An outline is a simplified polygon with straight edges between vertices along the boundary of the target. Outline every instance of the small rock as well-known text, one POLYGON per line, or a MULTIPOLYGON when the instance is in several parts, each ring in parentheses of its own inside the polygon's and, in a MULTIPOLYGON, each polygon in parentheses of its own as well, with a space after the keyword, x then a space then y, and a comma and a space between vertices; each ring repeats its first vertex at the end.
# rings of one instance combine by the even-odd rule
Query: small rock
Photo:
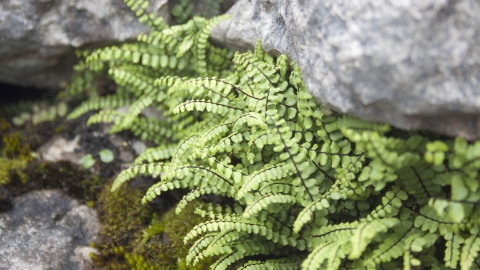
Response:
POLYGON ((146 150, 147 147, 145 143, 141 141, 136 141, 131 145, 134 150, 138 155, 142 153, 146 150))
POLYGON ((85 270, 94 268, 93 267, 93 263, 90 256, 91 253, 99 254, 98 250, 92 247, 86 246, 79 246, 81 247, 76 247, 74 251, 75 255, 75 256, 72 257, 72 261, 75 261, 79 263, 79 269, 85 270))
POLYGON ((113 145, 117 148, 119 149, 123 147, 124 147, 124 142, 122 138, 114 134, 110 134, 112 135, 109 135, 109 139, 112 144, 113 145))
POLYGON ((121 153, 120 151, 120 156, 119 156, 122 161, 126 163, 130 163, 134 161, 134 157, 132 153, 127 151, 122 151, 121 153))
POLYGON ((57 135, 48 140, 44 145, 42 145, 38 151, 41 155, 45 161, 50 161, 54 162, 62 160, 68 160, 75 164, 81 165, 79 161, 84 154, 82 153, 74 153, 75 149, 80 146, 79 145, 80 136, 78 135, 72 140, 68 141, 62 137, 57 135))
POLYGON ((15 198, 13 204, 13 209, 0 215, 0 269, 20 270, 51 269, 90 269, 91 265, 87 254, 94 251, 88 244, 95 240, 100 229, 100 225, 95 211, 56 190, 44 190, 31 192, 15 198))

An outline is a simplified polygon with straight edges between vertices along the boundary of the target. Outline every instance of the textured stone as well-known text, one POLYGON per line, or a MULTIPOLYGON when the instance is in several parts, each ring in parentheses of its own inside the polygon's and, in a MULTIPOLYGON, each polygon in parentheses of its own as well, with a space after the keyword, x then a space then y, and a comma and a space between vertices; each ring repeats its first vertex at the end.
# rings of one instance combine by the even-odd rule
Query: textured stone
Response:
POLYGON ((369 120, 384 122, 406 129, 426 129, 450 135, 457 135, 472 139, 480 139, 480 19, 480 2, 476 0, 425 0, 421 1, 403 0, 399 1, 379 0, 354 1, 348 0, 272 0, 268 1, 252 0, 240 0, 229 12, 234 17, 214 29, 213 38, 237 49, 252 49, 257 37, 261 39, 265 49, 275 54, 286 53, 300 65, 308 89, 317 99, 337 110, 369 120))
POLYGON ((44 190, 25 194, 14 199, 12 211, 0 214, 0 269, 20 270, 29 269, 34 270, 39 269, 92 269, 88 254, 95 251, 89 247, 89 242, 95 240, 100 229, 100 225, 95 211, 84 205, 79 205, 78 202, 58 191, 52 190, 44 190))
MULTIPOLYGON (((1 0, 0 8, 0 81, 12 84, 42 88, 58 88, 60 82, 68 80, 73 72, 72 67, 76 60, 74 52, 76 48, 95 47, 115 43, 136 38, 139 33, 148 31, 147 27, 139 23, 135 15, 122 0, 1 0)), ((155 13, 169 20, 168 13, 167 0, 150 0, 150 6, 155 13)))

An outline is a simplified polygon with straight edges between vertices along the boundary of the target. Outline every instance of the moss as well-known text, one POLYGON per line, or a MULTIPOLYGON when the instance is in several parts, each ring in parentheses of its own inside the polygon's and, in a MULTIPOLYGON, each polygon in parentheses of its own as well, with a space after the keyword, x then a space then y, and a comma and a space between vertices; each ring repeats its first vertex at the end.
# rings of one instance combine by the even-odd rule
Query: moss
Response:
POLYGON ((55 134, 61 134, 65 136, 69 135, 67 131, 73 127, 78 126, 79 122, 73 121, 72 123, 68 122, 61 118, 59 118, 54 121, 45 122, 35 125, 29 122, 21 126, 16 126, 6 119, 0 117, 0 155, 12 158, 12 157, 24 159, 29 161, 33 160, 32 153, 36 150, 55 134))
POLYGON ((187 205, 183 211, 177 215, 175 212, 175 207, 169 210, 157 219, 153 219, 152 223, 147 230, 144 231, 146 236, 147 235, 151 234, 152 236, 149 241, 150 245, 158 245, 158 256, 152 256, 151 260, 161 260, 162 269, 193 269, 197 270, 204 269, 208 269, 213 260, 209 260, 203 261, 194 266, 187 266, 185 262, 185 257, 187 256, 189 247, 184 244, 183 240, 186 234, 196 225, 207 220, 194 213, 196 208, 202 205, 198 202, 194 202, 187 205), (163 233, 158 233, 162 229, 163 229, 163 233), (156 234, 150 233, 152 232, 156 232, 156 234))
POLYGON ((24 183, 27 181, 28 177, 23 171, 24 170, 26 165, 26 161, 17 159, 11 159, 0 157, 0 186, 3 185, 10 183, 12 173, 13 174, 17 174, 20 178, 22 183, 24 183))
POLYGON ((12 127, 11 123, 9 122, 4 118, 0 118, 0 134, 2 134, 7 131, 11 129, 12 127))
MULTIPOLYGON (((18 165, 22 161, 11 159, 0 158, 0 174, 7 172, 7 177, 9 181, 3 185, 0 185, 0 201, 7 204, 15 197, 33 190, 50 189, 59 189, 63 191, 67 194, 83 202, 91 202, 95 201, 97 196, 100 191, 103 184, 102 179, 97 176, 93 175, 88 171, 67 161, 62 161, 53 163, 40 161, 36 160, 25 164, 24 167, 12 167, 10 164, 10 170, 6 170, 2 169, 10 163, 14 163, 18 165)), ((9 210, 5 208, 3 211, 9 210)))
POLYGON ((24 138, 17 132, 12 133, 7 133, 2 136, 2 144, 3 146, 1 151, 1 155, 5 157, 16 158, 25 161, 31 161, 32 159, 31 149, 29 144, 25 142, 24 138))
POLYGON ((177 216, 174 211, 174 206, 167 210, 163 206, 159 206, 161 210, 156 212, 156 204, 141 205, 140 200, 146 191, 146 187, 139 186, 135 187, 124 185, 118 190, 114 192, 110 192, 111 185, 106 185, 99 196, 96 205, 102 225, 99 242, 95 246, 101 254, 90 254, 98 269, 189 269, 196 270, 207 269, 212 262, 211 260, 202 262, 193 267, 186 265, 184 259, 188 252, 188 247, 184 245, 183 238, 195 225, 206 220, 193 212, 201 203, 191 203, 177 216))
POLYGON ((100 238, 99 243, 95 246, 100 250, 100 255, 92 254, 92 258, 98 267, 110 269, 130 269, 124 254, 132 253, 142 236, 142 230, 148 226, 153 213, 151 207, 147 206, 142 207, 140 203, 140 199, 145 191, 142 187, 132 188, 125 185, 123 188, 115 192, 110 192, 111 185, 106 185, 100 194, 97 201, 96 206, 102 226, 100 233, 100 238))

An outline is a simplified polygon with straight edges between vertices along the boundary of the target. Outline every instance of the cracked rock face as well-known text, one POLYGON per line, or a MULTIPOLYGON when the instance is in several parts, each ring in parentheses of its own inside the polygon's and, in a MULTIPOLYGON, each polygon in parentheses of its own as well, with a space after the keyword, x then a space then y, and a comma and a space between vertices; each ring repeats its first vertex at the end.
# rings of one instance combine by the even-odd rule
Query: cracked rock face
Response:
POLYGON ((85 205, 81 205, 76 201, 56 190, 46 190, 27 193, 14 199, 12 211, 0 214, 0 269, 20 270, 29 269, 91 269, 89 253, 96 251, 89 246, 90 241, 94 241, 100 229, 100 225, 95 211, 85 205))
MULTIPOLYGON (((40 88, 58 89, 60 81, 67 81, 73 72, 72 67, 76 61, 75 48, 95 47, 135 39, 139 33, 148 31, 147 27, 139 23, 135 15, 122 0, 1 0, 0 8, 0 82, 40 88)), ((168 13, 167 0, 150 0, 150 7, 154 12, 168 21, 168 13)))
POLYGON ((420 1, 404 0, 400 1, 378 0, 353 1, 349 0, 272 0, 268 1, 254 0, 240 0, 231 8, 232 19, 221 23, 214 31, 213 38, 237 49, 253 49, 256 39, 261 39, 266 50, 275 54, 285 53, 298 63, 302 71, 307 88, 318 100, 341 112, 374 121, 386 122, 400 128, 429 130, 472 139, 480 139, 480 19, 480 2, 476 0, 426 0, 420 1))

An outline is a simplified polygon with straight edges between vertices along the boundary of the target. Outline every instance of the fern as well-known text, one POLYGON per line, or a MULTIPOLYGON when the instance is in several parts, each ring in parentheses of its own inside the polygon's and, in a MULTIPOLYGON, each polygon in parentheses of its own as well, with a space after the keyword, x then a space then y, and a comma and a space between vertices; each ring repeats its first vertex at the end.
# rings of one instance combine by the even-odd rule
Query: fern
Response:
MULTIPOLYGON (((480 242, 478 230, 473 230, 471 236, 466 239, 461 254, 461 268, 462 270, 466 269, 470 269, 473 264, 474 261, 477 256, 480 249, 480 242)), ((458 257, 458 254, 454 254, 457 255, 458 257)), ((457 265, 452 265, 455 266, 457 265)))
POLYGON ((190 202, 205 195, 227 197, 234 201, 233 208, 218 205, 223 211, 197 209, 198 213, 210 219, 193 228, 184 240, 192 245, 186 262, 194 264, 206 257, 217 258, 211 269, 366 269, 395 268, 414 269, 421 266, 438 269, 453 268, 470 269, 478 257, 479 245, 479 197, 480 142, 468 142, 460 138, 436 140, 431 135, 393 130, 387 125, 372 123, 336 113, 313 99, 303 83, 300 69, 284 55, 275 58, 267 54, 258 41, 254 52, 234 53, 209 43, 208 38, 211 27, 228 16, 209 18, 191 17, 193 6, 187 1, 177 1, 172 11, 177 21, 186 23, 167 28, 146 11, 145 1, 126 1, 153 30, 150 34, 141 34, 135 42, 105 48, 81 55, 85 58, 77 68, 80 73, 72 84, 72 90, 93 81, 92 74, 104 74, 120 86, 116 94, 88 100, 70 114, 70 118, 75 118, 88 111, 106 109, 90 117, 89 123, 113 123, 111 131, 130 130, 142 139, 157 144, 135 159, 137 164, 120 173, 112 187, 113 191, 133 177, 145 175, 159 179, 147 192, 141 202, 147 203, 165 192, 177 189, 188 189, 175 210, 179 213, 190 202), (151 119, 143 115, 148 107, 160 110, 165 119, 151 119), (129 105, 127 113, 117 109, 129 105))

